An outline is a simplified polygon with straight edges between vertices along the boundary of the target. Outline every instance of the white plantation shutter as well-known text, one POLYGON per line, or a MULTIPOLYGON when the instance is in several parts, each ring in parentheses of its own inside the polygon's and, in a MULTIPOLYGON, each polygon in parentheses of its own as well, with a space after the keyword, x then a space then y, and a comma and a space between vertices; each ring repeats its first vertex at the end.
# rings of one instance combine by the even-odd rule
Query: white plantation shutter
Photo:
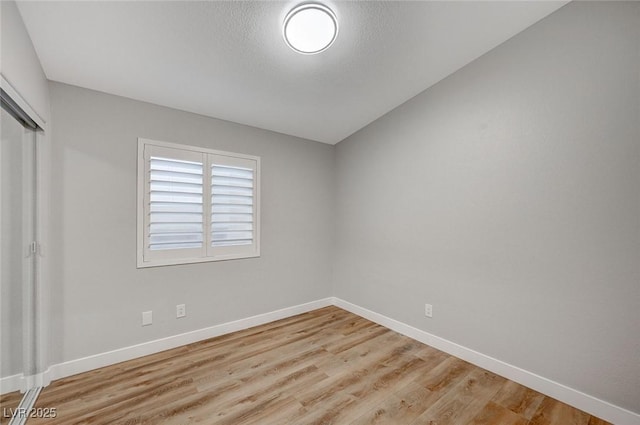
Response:
POLYGON ((201 248, 203 244, 204 229, 203 214, 203 164, 199 163, 152 156, 150 160, 150 202, 149 249, 154 250, 180 248, 201 248))
POLYGON ((255 238, 257 205, 256 197, 257 189, 256 175, 257 165, 255 160, 231 157, 222 155, 208 155, 211 179, 211 212, 209 252, 213 254, 230 255, 245 253, 249 254, 256 250, 255 238))
POLYGON ((240 258, 259 256, 259 205, 258 198, 259 158, 139 139, 139 236, 138 267, 240 258))
POLYGON ((146 146, 144 153, 145 159, 145 211, 144 242, 145 260, 202 257, 205 251, 204 196, 204 154, 156 146, 146 146))

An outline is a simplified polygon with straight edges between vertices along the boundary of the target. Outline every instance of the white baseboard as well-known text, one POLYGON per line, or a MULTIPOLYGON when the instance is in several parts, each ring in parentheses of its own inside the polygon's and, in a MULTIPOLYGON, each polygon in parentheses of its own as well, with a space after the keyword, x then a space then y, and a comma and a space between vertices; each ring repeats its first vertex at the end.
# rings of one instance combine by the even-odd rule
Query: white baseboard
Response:
POLYGON ((22 391, 25 389, 23 384, 24 380, 24 374, 16 374, 6 377, 0 378, 0 394, 3 394, 19 390, 22 391))
POLYGON ((38 387, 43 387, 49 384, 51 381, 49 370, 47 372, 30 375, 18 374, 1 378, 0 379, 0 394, 3 394, 15 391, 19 391, 24 392, 28 389, 38 387))
POLYGON ((616 425, 640 425, 640 415, 538 375, 455 343, 380 314, 338 298, 334 297, 332 301, 334 305, 355 314, 416 340, 459 358, 556 399, 616 425))
POLYGON ((245 329, 332 305, 333 298, 323 299, 250 317, 209 327, 119 349, 69 361, 51 366, 46 377, 50 380, 54 380, 140 357, 156 353, 188 344, 245 329))

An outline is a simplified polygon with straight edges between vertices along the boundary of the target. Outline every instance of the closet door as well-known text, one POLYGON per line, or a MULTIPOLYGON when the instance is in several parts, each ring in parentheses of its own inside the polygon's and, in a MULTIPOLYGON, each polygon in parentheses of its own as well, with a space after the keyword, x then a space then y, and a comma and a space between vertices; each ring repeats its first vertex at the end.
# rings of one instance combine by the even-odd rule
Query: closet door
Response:
POLYGON ((0 149, 0 377, 11 382, 21 382, 21 390, 27 390, 30 381, 29 377, 36 373, 35 360, 35 296, 36 238, 35 217, 36 207, 35 178, 36 168, 35 160, 36 156, 35 131, 26 124, 5 110, 3 103, 0 119, 1 144, 0 149))

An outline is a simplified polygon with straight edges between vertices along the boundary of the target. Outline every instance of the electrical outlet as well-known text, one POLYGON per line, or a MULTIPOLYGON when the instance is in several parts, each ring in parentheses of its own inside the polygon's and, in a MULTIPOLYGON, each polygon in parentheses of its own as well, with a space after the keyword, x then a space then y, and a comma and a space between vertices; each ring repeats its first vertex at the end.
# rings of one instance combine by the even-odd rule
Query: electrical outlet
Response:
POLYGON ((425 316, 431 318, 433 314, 433 308, 431 304, 425 304, 425 316))
POLYGON ((186 316, 186 305, 184 304, 180 304, 176 306, 176 318, 181 318, 186 316))
POLYGON ((147 312, 142 312, 142 326, 147 326, 152 324, 152 311, 145 311, 147 312))

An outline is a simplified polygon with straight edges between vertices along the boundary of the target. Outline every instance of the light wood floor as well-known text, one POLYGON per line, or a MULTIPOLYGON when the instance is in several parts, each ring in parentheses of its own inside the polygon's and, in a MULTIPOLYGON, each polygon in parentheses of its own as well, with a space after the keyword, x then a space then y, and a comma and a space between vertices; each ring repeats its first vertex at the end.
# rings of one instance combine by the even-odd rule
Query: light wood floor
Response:
POLYGON ((238 425, 385 424, 480 425, 601 425, 605 422, 527 388, 403 336, 336 307, 328 307, 294 317, 59 380, 43 390, 35 407, 57 407, 58 417, 54 419, 30 419, 26 424, 93 424, 118 425, 151 424, 184 425, 195 424, 238 425))
POLYGON ((22 400, 23 394, 18 391, 4 394, 0 394, 0 425, 5 425, 9 423, 12 411, 18 407, 21 400, 22 400))

